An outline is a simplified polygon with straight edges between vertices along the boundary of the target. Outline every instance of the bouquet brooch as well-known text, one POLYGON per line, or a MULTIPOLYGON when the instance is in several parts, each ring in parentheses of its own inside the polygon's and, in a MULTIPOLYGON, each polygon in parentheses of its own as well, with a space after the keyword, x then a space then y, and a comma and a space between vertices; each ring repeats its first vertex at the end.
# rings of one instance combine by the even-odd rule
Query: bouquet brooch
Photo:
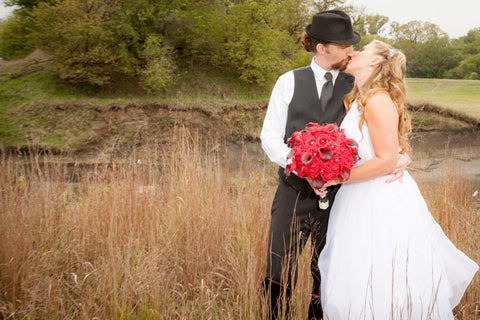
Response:
MULTIPOLYGON (((287 145, 292 149, 287 158, 287 164, 284 172, 287 177, 294 171, 299 178, 308 178, 312 179, 314 188, 319 189, 328 181, 337 178, 348 180, 351 168, 360 158, 358 154, 358 144, 352 139, 348 139, 345 135, 343 129, 339 129, 338 124, 328 124, 321 126, 315 123, 308 123, 304 129, 294 132, 287 141, 287 145)), ((324 209, 329 207, 328 199, 321 197, 319 201, 319 208, 324 209)))

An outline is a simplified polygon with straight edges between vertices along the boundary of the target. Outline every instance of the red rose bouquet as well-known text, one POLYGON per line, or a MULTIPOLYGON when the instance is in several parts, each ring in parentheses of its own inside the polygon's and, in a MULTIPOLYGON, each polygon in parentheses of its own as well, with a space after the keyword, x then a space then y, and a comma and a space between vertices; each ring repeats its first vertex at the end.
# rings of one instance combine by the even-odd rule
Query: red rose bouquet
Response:
POLYGON ((328 181, 337 178, 348 179, 350 175, 350 170, 353 166, 360 158, 358 154, 358 145, 354 140, 346 137, 343 129, 340 130, 337 124, 329 124, 322 126, 315 123, 308 123, 303 130, 294 132, 291 137, 286 141, 291 150, 287 158, 287 165, 285 169, 285 175, 288 177, 294 170, 298 177, 311 179, 315 188, 320 188, 328 181))

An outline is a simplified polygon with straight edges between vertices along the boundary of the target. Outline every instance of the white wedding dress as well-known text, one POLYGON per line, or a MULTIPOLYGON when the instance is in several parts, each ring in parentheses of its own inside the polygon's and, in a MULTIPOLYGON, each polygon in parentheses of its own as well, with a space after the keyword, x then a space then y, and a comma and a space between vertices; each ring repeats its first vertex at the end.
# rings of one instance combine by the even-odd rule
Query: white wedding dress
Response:
MULTIPOLYGON (((456 248, 443 232, 431 215, 417 185, 407 171, 402 182, 385 183, 388 177, 384 176, 363 182, 346 184, 341 187, 332 206, 328 229, 326 246, 321 253, 319 263, 321 274, 321 293, 325 320, 389 319, 438 320, 454 319, 452 309, 457 305, 478 268, 477 264, 456 248)), ((357 106, 355 103, 347 114, 341 126, 345 131, 347 137, 355 139, 359 145, 360 164, 375 156, 366 124, 362 125, 363 137, 358 126, 360 117, 357 106)))

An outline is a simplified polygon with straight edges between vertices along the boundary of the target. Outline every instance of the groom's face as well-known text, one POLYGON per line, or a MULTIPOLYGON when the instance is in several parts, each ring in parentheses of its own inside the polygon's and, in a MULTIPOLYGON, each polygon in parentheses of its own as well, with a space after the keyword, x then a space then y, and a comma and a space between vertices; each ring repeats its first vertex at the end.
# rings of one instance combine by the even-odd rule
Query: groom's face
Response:
POLYGON ((331 43, 327 45, 326 44, 325 49, 326 57, 329 61, 331 65, 331 69, 337 69, 341 71, 345 70, 353 54, 353 49, 352 45, 346 45, 331 43))

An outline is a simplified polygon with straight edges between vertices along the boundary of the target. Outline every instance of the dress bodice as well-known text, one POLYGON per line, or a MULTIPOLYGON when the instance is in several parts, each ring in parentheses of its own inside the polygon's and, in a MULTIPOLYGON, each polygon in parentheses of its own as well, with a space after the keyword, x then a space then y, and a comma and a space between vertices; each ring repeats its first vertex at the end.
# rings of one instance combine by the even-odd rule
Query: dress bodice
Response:
POLYGON ((358 152, 361 159, 354 165, 357 166, 375 157, 375 152, 372 145, 368 128, 366 122, 363 123, 361 131, 359 127, 360 117, 360 113, 358 109, 358 105, 356 100, 352 105, 341 124, 341 128, 345 130, 345 135, 349 138, 354 139, 358 144, 358 152))

